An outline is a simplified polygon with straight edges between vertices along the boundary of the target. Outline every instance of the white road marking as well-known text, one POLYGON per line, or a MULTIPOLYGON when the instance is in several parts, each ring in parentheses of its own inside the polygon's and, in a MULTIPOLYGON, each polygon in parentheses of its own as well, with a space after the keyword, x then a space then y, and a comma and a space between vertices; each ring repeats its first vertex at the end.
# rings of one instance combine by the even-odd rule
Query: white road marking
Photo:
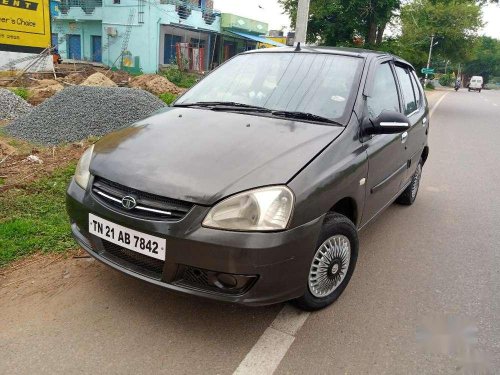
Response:
POLYGON ((286 304, 268 328, 264 332, 256 343, 248 353, 233 374, 236 375, 268 375, 273 374, 286 354, 295 339, 295 336, 311 313, 299 310, 288 304, 286 304))
POLYGON ((435 111, 444 98, 450 93, 448 92, 446 92, 436 103, 432 108, 429 115, 430 119, 432 117, 435 111))

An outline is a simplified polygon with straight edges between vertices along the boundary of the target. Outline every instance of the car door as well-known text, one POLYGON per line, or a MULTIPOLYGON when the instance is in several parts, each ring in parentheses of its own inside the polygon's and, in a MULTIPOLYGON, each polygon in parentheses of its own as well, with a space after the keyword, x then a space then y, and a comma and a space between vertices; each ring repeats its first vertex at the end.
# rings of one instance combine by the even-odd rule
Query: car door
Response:
POLYGON ((412 68, 406 64, 396 63, 395 66, 396 75, 398 80, 401 93, 403 108, 403 112, 409 120, 410 124, 404 144, 404 153, 407 164, 407 168, 403 180, 403 187, 409 184, 417 166, 422 153, 423 148, 425 144, 427 121, 427 117, 425 105, 423 105, 423 94, 420 90, 412 68))
MULTIPOLYGON (((406 137, 403 133, 387 134, 374 135, 363 140, 367 152, 368 162, 368 176, 366 182, 366 197, 361 225, 365 224, 393 200, 400 190, 407 166, 405 155, 405 145, 406 137)), ((393 63, 389 60, 378 62, 371 72, 367 81, 368 89, 364 91, 366 97, 364 115, 374 119, 384 111, 396 111, 401 112, 401 107, 398 86, 395 77, 393 63)))

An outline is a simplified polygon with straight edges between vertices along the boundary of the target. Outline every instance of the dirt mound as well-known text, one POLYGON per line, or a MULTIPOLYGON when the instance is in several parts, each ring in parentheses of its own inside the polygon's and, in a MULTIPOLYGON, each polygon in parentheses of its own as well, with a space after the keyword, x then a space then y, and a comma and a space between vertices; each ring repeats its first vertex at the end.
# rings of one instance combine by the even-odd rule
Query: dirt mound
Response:
POLYGON ((106 74, 107 78, 108 77, 114 82, 119 85, 128 83, 131 77, 127 72, 123 71, 111 71, 106 74))
POLYGON ((67 83, 76 85, 80 84, 85 80, 85 76, 79 73, 74 72, 76 73, 71 73, 66 76, 63 80, 67 83))
POLYGON ((90 86, 109 87, 116 87, 117 85, 110 79, 103 74, 98 72, 91 75, 80 84, 83 86, 90 86))
POLYGON ((33 105, 37 105, 41 103, 46 99, 51 97, 58 92, 64 89, 64 86, 55 80, 45 79, 37 81, 37 85, 30 88, 29 93, 28 102, 33 105))
POLYGON ((178 87, 166 78, 162 76, 154 74, 145 74, 131 79, 129 86, 131 87, 143 89, 157 95, 167 92, 178 95, 184 92, 185 90, 178 87))

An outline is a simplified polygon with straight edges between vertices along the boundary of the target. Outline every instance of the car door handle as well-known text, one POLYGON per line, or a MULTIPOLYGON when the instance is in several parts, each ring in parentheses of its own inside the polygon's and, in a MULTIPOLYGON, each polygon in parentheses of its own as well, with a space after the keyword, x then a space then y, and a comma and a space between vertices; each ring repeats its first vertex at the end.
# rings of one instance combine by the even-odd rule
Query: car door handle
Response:
POLYGON ((408 132, 406 130, 405 132, 401 134, 401 142, 404 143, 407 141, 408 136, 408 132))
POLYGON ((427 122, 427 118, 425 116, 422 121, 423 126, 425 127, 427 122))

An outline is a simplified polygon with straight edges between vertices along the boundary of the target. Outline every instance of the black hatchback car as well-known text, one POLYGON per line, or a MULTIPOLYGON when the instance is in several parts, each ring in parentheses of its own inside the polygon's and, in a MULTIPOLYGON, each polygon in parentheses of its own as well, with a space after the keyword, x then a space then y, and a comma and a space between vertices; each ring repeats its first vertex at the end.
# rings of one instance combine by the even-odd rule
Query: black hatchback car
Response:
POLYGON ((428 110, 425 96, 412 65, 392 55, 357 49, 283 47, 242 53, 219 67, 167 108, 146 119, 104 137, 83 154, 67 193, 67 205, 73 234, 80 245, 98 260, 125 273, 168 289, 221 300, 252 305, 261 305, 293 300, 302 308, 312 310, 327 306, 338 298, 350 280, 358 255, 358 231, 394 201, 411 206, 417 195, 423 166, 427 158, 428 110))

